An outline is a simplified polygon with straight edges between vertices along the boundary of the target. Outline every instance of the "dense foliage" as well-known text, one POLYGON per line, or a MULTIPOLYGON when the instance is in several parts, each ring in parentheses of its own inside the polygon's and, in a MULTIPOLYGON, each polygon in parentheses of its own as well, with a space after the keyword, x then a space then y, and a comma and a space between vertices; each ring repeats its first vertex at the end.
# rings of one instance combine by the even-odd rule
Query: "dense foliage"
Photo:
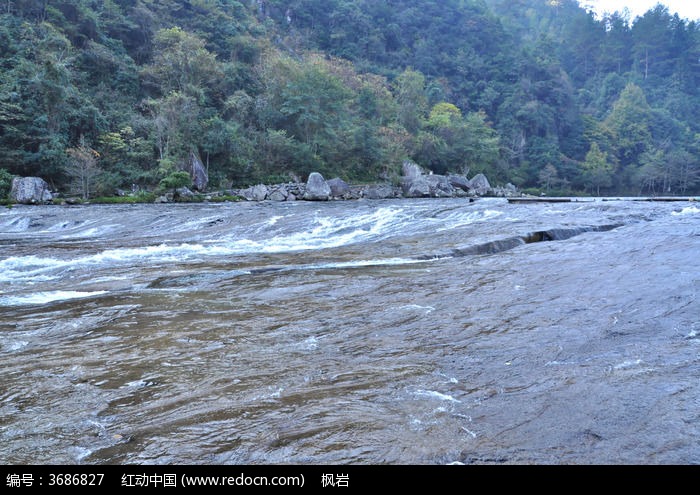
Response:
POLYGON ((618 12, 599 20, 573 0, 72 0, 7 0, 0 7, 0 169, 16 175, 41 176, 58 189, 88 196, 113 194, 116 188, 171 186, 193 151, 208 168, 211 188, 305 178, 312 170, 356 182, 396 179, 403 159, 410 158, 435 172, 486 173, 492 181, 555 193, 691 194, 700 188, 700 58, 700 25, 673 15, 661 4, 634 20, 618 12))

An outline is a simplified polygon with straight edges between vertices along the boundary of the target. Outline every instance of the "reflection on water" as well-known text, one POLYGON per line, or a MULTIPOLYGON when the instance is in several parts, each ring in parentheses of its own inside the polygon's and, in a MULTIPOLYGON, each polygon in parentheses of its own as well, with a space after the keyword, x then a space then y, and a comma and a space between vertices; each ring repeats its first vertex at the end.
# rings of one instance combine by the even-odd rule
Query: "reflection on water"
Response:
POLYGON ((699 463, 698 435, 699 339, 698 271, 694 267, 700 242, 698 209, 683 203, 599 202, 513 205, 503 200, 434 200, 54 207, 17 207, 0 212, 0 458, 9 464, 172 464, 355 463, 359 464, 538 463, 699 463), (556 228, 563 240, 549 243, 543 234, 556 228))

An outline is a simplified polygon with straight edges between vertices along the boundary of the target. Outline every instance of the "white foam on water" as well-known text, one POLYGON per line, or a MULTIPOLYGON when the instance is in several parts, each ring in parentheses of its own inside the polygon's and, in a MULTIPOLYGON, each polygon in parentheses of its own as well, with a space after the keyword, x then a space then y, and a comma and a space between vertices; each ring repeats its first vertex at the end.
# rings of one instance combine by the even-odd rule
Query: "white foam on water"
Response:
POLYGON ((89 238, 99 237, 114 230, 119 225, 109 224, 97 224, 96 220, 83 220, 79 221, 62 221, 42 230, 37 231, 37 233, 44 234, 63 233, 57 238, 64 239, 89 238))
POLYGON ((0 347, 5 348, 5 350, 12 352, 17 351, 27 346, 30 343, 27 341, 13 341, 15 342, 3 343, 0 347))
POLYGON ((628 360, 618 364, 613 367, 616 370, 624 369, 636 366, 642 363, 642 359, 636 359, 638 360, 630 361, 628 360))
POLYGON ((32 256, 11 257, 0 261, 0 282, 32 282, 53 280, 59 277, 62 271, 70 269, 94 265, 117 264, 132 263, 139 260, 167 262, 180 262, 196 257, 211 255, 228 255, 246 252, 248 248, 232 246, 216 246, 206 247, 199 244, 188 244, 170 245, 162 244, 158 245, 135 248, 122 248, 106 250, 92 255, 71 259, 47 258, 32 256))
POLYGON ((141 380, 136 380, 128 382, 121 386, 120 388, 143 388, 156 383, 152 380, 144 379, 139 379, 141 380))
MULTIPOLYGON (((327 248, 341 246, 378 236, 390 231, 392 225, 401 213, 401 209, 380 208, 366 215, 359 215, 339 219, 328 217, 316 218, 310 230, 283 235, 259 241, 244 238, 224 239, 214 242, 200 243, 162 244, 131 248, 121 248, 109 249, 90 255, 72 259, 47 258, 34 256, 12 257, 0 261, 0 281, 14 282, 58 279, 58 273, 63 270, 93 265, 131 263, 141 260, 149 262, 180 262, 212 256, 227 256, 259 252, 276 253, 327 248)), ((403 261, 384 260, 379 262, 369 262, 375 264, 403 263, 403 261)), ((283 217, 274 217, 265 222, 272 225, 283 217)), ((110 228, 105 226, 96 230, 110 228)), ((80 235, 87 235, 85 230, 80 235)), ((352 262, 359 265, 363 262, 352 262)))
POLYGON ((688 206, 690 207, 686 207, 679 211, 675 211, 671 213, 671 214, 675 216, 692 215, 700 213, 700 209, 694 206, 688 206))
POLYGON ((471 430, 467 428, 462 426, 461 429, 462 430, 468 434, 473 438, 477 438, 477 434, 471 430))
POLYGON ((131 278, 128 276, 107 276, 105 277, 95 278, 91 279, 92 284, 93 283, 100 283, 118 281, 128 280, 131 278))
POLYGON ((280 398, 282 393, 285 389, 282 387, 277 387, 267 386, 269 393, 265 393, 260 395, 256 395, 251 398, 251 401, 265 400, 270 399, 276 399, 280 398))
MULTIPOLYGON (((423 221, 414 217, 414 212, 400 208, 381 207, 365 213, 342 217, 318 216, 308 222, 307 229, 261 239, 249 238, 238 234, 199 243, 161 244, 137 247, 115 248, 71 259, 39 257, 33 255, 12 257, 0 261, 0 282, 18 283, 47 281, 60 278, 66 270, 84 269, 85 267, 123 264, 198 261, 205 257, 220 256, 232 256, 253 253, 280 253, 309 250, 319 250, 349 245, 354 243, 376 240, 403 230, 408 226, 423 225, 423 221)), ((316 265, 310 268, 343 268, 421 263, 426 261, 395 258, 380 260, 364 260, 316 265)), ((493 209, 479 212, 460 213, 439 221, 444 225, 457 226, 498 216, 502 213, 493 209)), ((88 229, 71 235, 79 236, 94 235, 112 228, 112 224, 88 229)), ((272 226, 277 224, 285 217, 277 216, 266 220, 263 225, 272 226)))
POLYGON ((461 403, 461 402, 450 395, 441 393, 436 391, 424 390, 419 390, 415 392, 416 395, 425 396, 443 401, 448 401, 452 402, 461 403))
POLYGON ((89 237, 98 237, 104 235, 112 229, 112 226, 108 225, 103 225, 105 226, 94 227, 61 236, 62 239, 67 239, 89 237))
POLYGON ((275 226, 278 222, 284 218, 286 218, 283 216, 274 216, 270 218, 261 223, 255 230, 256 233, 260 233, 271 227, 275 226))
POLYGON ((411 310, 415 310, 424 311, 426 315, 430 313, 435 310, 435 308, 431 306, 423 306, 415 304, 411 304, 409 305, 405 305, 401 307, 400 308, 400 309, 411 310))
POLYGON ((74 261, 87 264, 94 263, 100 264, 131 261, 142 258, 155 258, 161 261, 177 261, 189 258, 193 255, 205 254, 208 250, 217 248, 207 248, 200 244, 193 244, 184 243, 176 245, 161 244, 135 248, 125 248, 109 249, 88 257, 80 258, 74 261))
POLYGON ((440 222, 445 224, 444 226, 437 229, 438 232, 450 230, 468 225, 493 219, 503 215, 503 211, 487 209, 482 211, 471 211, 467 213, 459 212, 451 215, 440 222))
POLYGON ((278 221, 284 218, 283 216, 274 216, 272 217, 266 221, 266 225, 271 226, 275 225, 278 221))
POLYGON ((339 262, 327 263, 310 265, 303 267, 309 269, 332 269, 353 268, 357 268, 379 266, 390 266, 414 264, 426 263, 433 260, 423 260, 404 258, 389 258, 387 259, 363 260, 358 260, 343 262, 339 262))
POLYGON ((343 246, 375 238, 390 232, 401 223, 405 216, 402 208, 379 208, 370 213, 342 218, 330 217, 316 217, 313 222, 313 227, 307 230, 280 236, 276 236, 260 244, 262 252, 271 253, 323 249, 343 246))
POLYGON ((79 446, 75 446, 70 448, 76 461, 80 462, 81 461, 89 456, 93 453, 93 451, 87 448, 79 446))
POLYGON ((20 232, 24 232, 28 230, 31 222, 31 218, 27 217, 17 217, 9 220, 0 225, 0 232, 16 233, 20 232))
POLYGON ((20 296, 6 296, 0 297, 0 306, 13 306, 40 305, 52 302, 91 297, 101 295, 107 293, 107 291, 82 292, 78 291, 51 291, 49 292, 41 292, 20 296))
POLYGON ((54 225, 48 229, 46 230, 50 232, 63 230, 71 224, 72 223, 68 221, 64 221, 54 225))
POLYGON ((44 281, 51 280, 58 277, 45 273, 56 269, 62 269, 71 264, 70 261, 60 260, 52 258, 44 258, 31 255, 29 256, 11 257, 0 261, 0 282, 33 281, 44 281))
POLYGON ((308 351, 315 350, 318 346, 318 340, 316 337, 312 336, 303 341, 301 344, 301 348, 305 350, 310 350, 308 351))

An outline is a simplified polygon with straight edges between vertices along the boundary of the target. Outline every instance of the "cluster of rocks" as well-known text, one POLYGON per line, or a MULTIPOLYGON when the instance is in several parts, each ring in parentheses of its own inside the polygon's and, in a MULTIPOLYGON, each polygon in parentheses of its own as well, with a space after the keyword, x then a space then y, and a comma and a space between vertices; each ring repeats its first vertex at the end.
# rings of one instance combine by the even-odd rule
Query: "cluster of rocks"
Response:
POLYGON ((306 183, 293 182, 269 186, 261 184, 242 189, 228 190, 229 194, 238 196, 250 201, 286 201, 303 200, 316 201, 362 199, 423 198, 434 197, 438 198, 494 196, 507 197, 520 195, 515 186, 509 184, 504 187, 492 188, 484 174, 479 174, 470 179, 463 175, 454 174, 442 175, 427 173, 415 163, 406 160, 403 165, 399 185, 384 184, 362 185, 350 185, 338 177, 326 181, 319 172, 311 173, 306 183))
MULTIPOLYGON (((318 172, 311 173, 306 182, 294 182, 272 185, 260 184, 241 189, 234 189, 205 195, 206 200, 218 195, 236 196, 249 201, 293 201, 297 200, 318 201, 364 199, 421 198, 481 197, 486 196, 511 197, 520 196, 515 186, 509 184, 504 187, 493 188, 484 174, 478 174, 470 179, 460 174, 439 175, 424 171, 420 166, 407 160, 402 167, 402 175, 397 184, 350 185, 340 178, 326 179, 318 172)), ((27 204, 37 204, 50 202, 53 197, 48 184, 40 178, 31 177, 13 179, 11 198, 13 202, 27 204)), ((187 188, 180 188, 174 193, 168 193, 157 198, 156 203, 163 203, 194 198, 196 194, 187 188)))
POLYGON ((464 175, 436 175, 431 173, 425 174, 422 168, 413 162, 405 161, 402 166, 402 176, 400 180, 401 188, 404 197, 414 198, 427 197, 444 197, 442 198, 465 196, 483 196, 491 193, 491 187, 487 178, 482 174, 478 174, 470 180, 464 175))
POLYGON ((292 182, 267 186, 262 184, 246 188, 230 190, 229 194, 241 197, 249 201, 261 201, 265 200, 276 201, 293 201, 297 200, 318 201, 323 201, 335 199, 358 199, 363 197, 363 186, 351 186, 338 177, 326 181, 320 173, 315 172, 310 174, 306 183, 292 182))

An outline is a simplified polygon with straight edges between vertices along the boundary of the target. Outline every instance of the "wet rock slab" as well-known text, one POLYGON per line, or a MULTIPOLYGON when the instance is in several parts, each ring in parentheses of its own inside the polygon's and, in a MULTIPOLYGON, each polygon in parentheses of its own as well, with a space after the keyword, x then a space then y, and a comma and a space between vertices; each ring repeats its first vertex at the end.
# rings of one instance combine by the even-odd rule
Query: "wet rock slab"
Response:
POLYGON ((453 285, 434 299, 426 295, 426 304, 454 316, 443 343, 450 348, 443 359, 445 375, 455 378, 460 414, 467 418, 460 426, 464 445, 458 461, 466 463, 644 463, 700 463, 700 380, 700 304, 698 297, 700 273, 693 260, 700 249, 700 221, 680 216, 672 220, 629 225, 610 232, 587 233, 563 242, 526 244, 495 257, 461 261, 453 269, 466 273, 463 285, 453 285))

